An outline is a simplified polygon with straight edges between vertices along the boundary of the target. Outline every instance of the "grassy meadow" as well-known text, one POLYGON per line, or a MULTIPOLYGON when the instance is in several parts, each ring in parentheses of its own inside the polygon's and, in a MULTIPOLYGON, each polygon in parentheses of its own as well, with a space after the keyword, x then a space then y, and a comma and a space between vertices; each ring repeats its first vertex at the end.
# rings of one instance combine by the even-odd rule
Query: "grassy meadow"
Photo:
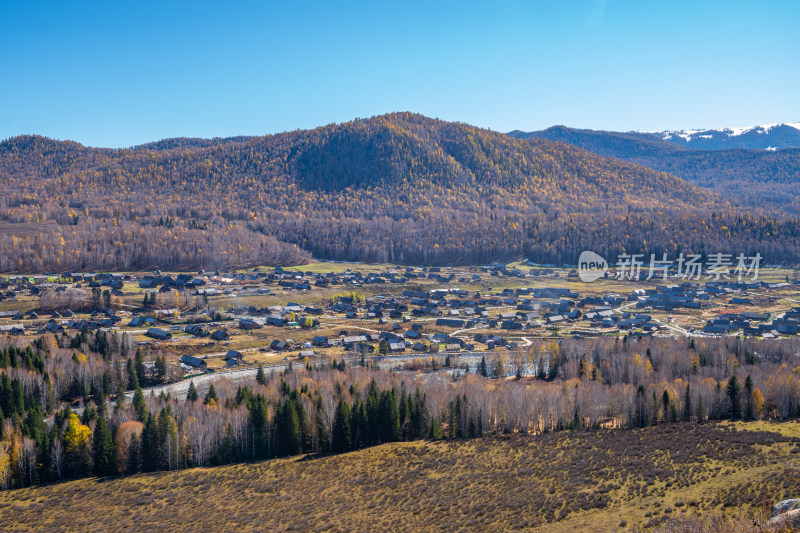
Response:
POLYGON ((800 424, 759 422, 717 425, 674 424, 637 430, 607 430, 556 433, 538 436, 504 435, 464 441, 394 443, 340 455, 317 457, 305 456, 248 464, 139 475, 125 478, 95 478, 0 493, 0 528, 4 531, 138 531, 149 530, 190 531, 469 531, 621 531, 660 524, 672 517, 716 514, 761 513, 778 500, 800 494, 800 424))

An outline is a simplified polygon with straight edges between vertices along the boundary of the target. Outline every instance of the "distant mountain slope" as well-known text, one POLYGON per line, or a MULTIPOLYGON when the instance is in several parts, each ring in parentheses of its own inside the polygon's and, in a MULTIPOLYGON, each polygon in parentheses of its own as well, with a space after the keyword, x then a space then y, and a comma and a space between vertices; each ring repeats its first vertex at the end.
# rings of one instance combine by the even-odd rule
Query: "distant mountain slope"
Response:
MULTIPOLYGON (((449 123, 409 113, 396 113, 313 129, 223 142, 169 142, 123 150, 96 149, 34 137, 14 138, 0 144, 0 219, 21 229, 0 234, 0 270, 40 270, 120 268, 154 266, 190 268, 302 262, 309 252, 321 258, 410 263, 479 263, 524 257, 543 262, 573 262, 584 248, 610 254, 624 250, 651 251, 689 249, 700 251, 712 245, 744 253, 773 246, 763 241, 764 227, 789 237, 797 231, 792 222, 740 216, 719 196, 666 173, 617 160, 606 159, 570 145, 537 139, 526 141, 459 123, 449 123), (52 229, 45 234, 26 231, 26 225, 38 223, 52 229)), ((795 260, 795 246, 774 246, 775 260, 795 260)))
POLYGON ((682 130, 650 132, 654 135, 675 144, 699 150, 747 149, 752 150, 770 150, 800 147, 800 123, 787 123, 739 128, 731 128, 696 130, 682 130))
POLYGON ((578 146, 605 157, 615 157, 624 159, 632 155, 647 155, 660 157, 664 155, 688 150, 684 147, 667 141, 653 134, 646 134, 634 132, 621 132, 575 129, 562 126, 554 126, 545 130, 532 132, 525 132, 517 130, 508 133, 512 138, 527 139, 535 138, 561 142, 578 146))
POLYGON ((794 148, 775 151, 735 149, 723 150, 694 150, 663 139, 653 134, 611 132, 573 129, 559 126, 542 131, 527 133, 515 131, 508 134, 518 138, 554 140, 574 145, 606 157, 618 158, 674 174, 693 183, 716 191, 735 204, 777 212, 800 214, 800 149, 794 148))
POLYGON ((777 150, 789 148, 800 148, 800 123, 773 124, 740 128, 730 128, 695 130, 671 130, 648 132, 637 131, 621 132, 586 130, 556 126, 536 132, 511 131, 509 135, 516 138, 528 138, 532 136, 576 144, 568 139, 581 136, 585 144, 593 137, 604 137, 603 141, 595 140, 596 145, 616 144, 615 149, 619 150, 635 148, 640 151, 648 148, 655 150, 669 150, 673 147, 687 148, 694 150, 722 150, 735 149, 758 150, 777 150))

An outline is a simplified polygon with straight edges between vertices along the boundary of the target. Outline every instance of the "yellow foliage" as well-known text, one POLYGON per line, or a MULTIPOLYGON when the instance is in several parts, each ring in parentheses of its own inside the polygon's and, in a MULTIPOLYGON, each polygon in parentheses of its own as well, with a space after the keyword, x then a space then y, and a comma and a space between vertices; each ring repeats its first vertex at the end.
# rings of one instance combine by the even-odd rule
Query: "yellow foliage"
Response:
POLYGON ((752 393, 754 410, 757 417, 761 416, 763 412, 764 406, 765 400, 764 402, 764 397, 759 388, 755 388, 752 393))
POLYGON ((81 423, 78 417, 75 413, 72 413, 69 418, 64 435, 64 440, 67 452, 73 452, 88 444, 91 431, 88 426, 81 423))

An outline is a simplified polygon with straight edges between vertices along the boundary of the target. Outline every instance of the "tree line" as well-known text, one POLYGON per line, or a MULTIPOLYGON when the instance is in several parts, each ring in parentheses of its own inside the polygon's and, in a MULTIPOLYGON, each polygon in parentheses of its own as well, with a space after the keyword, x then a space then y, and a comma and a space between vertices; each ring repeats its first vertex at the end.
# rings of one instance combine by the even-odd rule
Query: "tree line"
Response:
POLYGON ((743 419, 785 420, 800 417, 800 367, 795 366, 798 340, 702 339, 628 337, 537 341, 524 349, 491 351, 475 370, 458 363, 458 357, 446 358, 437 371, 391 371, 372 368, 368 362, 322 361, 276 372, 261 368, 253 380, 243 384, 221 379, 197 387, 191 380, 186 394, 152 393, 145 388, 168 380, 175 358, 134 350, 113 337, 84 333, 72 337, 47 335, 22 346, 24 340, 7 338, 0 352, 0 486, 10 488, 91 475, 114 475, 222 464, 307 453, 336 453, 400 440, 473 438, 500 433, 532 434, 603 427, 629 428, 668 423, 703 423, 710 420, 743 419), (86 406, 80 413, 71 411, 68 403, 79 397, 86 406), (74 367, 72 371, 54 372, 53 360, 74 367), (65 362, 61 356, 65 350, 74 354, 65 362))

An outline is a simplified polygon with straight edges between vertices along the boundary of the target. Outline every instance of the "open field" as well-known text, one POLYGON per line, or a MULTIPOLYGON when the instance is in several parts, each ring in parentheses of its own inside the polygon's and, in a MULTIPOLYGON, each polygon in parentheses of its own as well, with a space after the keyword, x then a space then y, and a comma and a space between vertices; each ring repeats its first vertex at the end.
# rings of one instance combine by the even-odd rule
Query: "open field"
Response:
POLYGON ((764 422, 730 425, 679 424, 636 430, 609 430, 528 436, 510 435, 463 441, 395 443, 335 456, 305 456, 250 464, 141 475, 124 478, 90 479, 0 493, 0 526, 3 530, 64 531, 138 531, 151 529, 185 531, 225 529, 244 531, 441 531, 474 530, 493 531, 530 530, 546 532, 571 531, 620 531, 633 526, 654 525, 671 516, 760 510, 785 497, 797 496, 800 485, 800 426, 795 423, 774 424, 764 422))

